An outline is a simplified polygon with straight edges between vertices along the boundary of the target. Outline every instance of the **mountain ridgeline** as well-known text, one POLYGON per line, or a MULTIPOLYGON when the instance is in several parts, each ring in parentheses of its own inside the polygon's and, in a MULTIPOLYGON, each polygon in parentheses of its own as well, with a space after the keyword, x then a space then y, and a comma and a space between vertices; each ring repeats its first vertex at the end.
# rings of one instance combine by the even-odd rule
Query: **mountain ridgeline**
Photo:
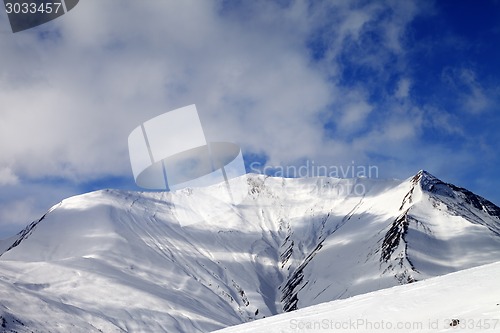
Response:
POLYGON ((203 189, 184 189, 176 192, 146 193, 104 190, 65 199, 1 247, 7 250, 0 255, 0 315, 6 328, 20 332, 43 331, 102 332, 166 331, 205 332, 317 304, 429 278, 497 261, 500 257, 500 208, 468 190, 443 182, 423 170, 407 180, 312 178, 285 179, 251 174, 245 176, 246 198, 236 206, 224 201, 225 184, 203 189), (181 213, 183 220, 191 216, 197 222, 187 225, 178 222, 181 213))

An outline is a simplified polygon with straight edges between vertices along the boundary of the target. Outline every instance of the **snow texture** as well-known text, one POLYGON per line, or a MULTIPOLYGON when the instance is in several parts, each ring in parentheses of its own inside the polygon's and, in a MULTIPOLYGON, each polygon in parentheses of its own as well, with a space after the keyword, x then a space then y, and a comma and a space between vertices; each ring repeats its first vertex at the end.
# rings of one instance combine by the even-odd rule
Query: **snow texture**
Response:
MULTIPOLYGON (((407 180, 312 178, 285 179, 247 174, 248 196, 236 206, 224 200, 225 184, 204 188, 188 188, 175 192, 131 192, 104 190, 69 198, 52 208, 41 218, 28 226, 16 236, 0 243, 0 322, 5 332, 206 332, 271 316, 324 303, 410 283, 498 261, 500 257, 500 209, 490 202, 466 190, 440 181, 423 170, 407 180), (187 217, 199 222, 183 227, 178 221, 187 217)), ((365 295, 375 307, 375 295, 381 295, 380 304, 404 310, 404 306, 385 302, 385 295, 399 295, 398 288, 365 295)), ((459 306, 449 294, 443 294, 453 310, 459 306)), ((484 307, 490 302, 495 292, 484 297, 484 307)), ((364 318, 363 313, 353 309, 357 318, 364 318)), ((414 284, 425 286, 434 279, 414 284)), ((369 314, 376 318, 379 310, 375 309, 369 314)), ((408 297, 408 312, 414 302, 408 297)), ((277 325, 276 331, 288 329, 277 325)), ((475 295, 480 303, 483 295, 475 295)), ((233 187, 242 179, 235 179, 233 187)))
POLYGON ((244 333, 278 332, 282 333, 315 332, 428 332, 500 332, 500 292, 498 288, 498 277, 500 273, 500 262, 469 269, 411 284, 404 285, 356 296, 348 299, 329 302, 287 313, 224 329, 216 332, 225 333, 235 332, 244 333))

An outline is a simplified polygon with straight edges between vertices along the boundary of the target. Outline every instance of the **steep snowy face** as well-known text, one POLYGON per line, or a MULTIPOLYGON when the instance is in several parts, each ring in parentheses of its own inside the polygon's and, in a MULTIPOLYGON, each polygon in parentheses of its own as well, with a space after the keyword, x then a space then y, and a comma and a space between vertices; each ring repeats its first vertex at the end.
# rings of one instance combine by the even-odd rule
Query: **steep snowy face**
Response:
MULTIPOLYGON (((426 278, 496 261, 500 257, 499 208, 490 202, 464 189, 444 183, 425 171, 420 171, 417 175, 399 184, 393 184, 384 191, 376 191, 372 184, 363 195, 346 198, 337 204, 331 204, 321 229, 322 233, 310 248, 291 265, 291 272, 281 286, 283 307, 287 311, 334 299, 343 298, 399 284, 409 283, 426 278)), ((286 253, 300 252, 300 245, 305 242, 297 241, 292 234, 286 241, 289 246, 286 253)))
POLYGON ((498 242, 500 234, 500 209, 489 201, 465 189, 445 183, 426 172, 421 171, 409 181, 413 185, 401 204, 401 214, 394 220, 389 231, 385 236, 382 246, 381 258, 383 262, 389 263, 388 270, 395 272, 398 280, 410 282, 416 279, 422 279, 492 262, 494 258, 498 258, 498 242))
MULTIPOLYGON (((186 189, 173 193, 142 193, 105 190, 66 199, 20 233, 0 257, 0 294, 4 318, 12 318, 11 325, 21 320, 26 327, 44 327, 59 332, 63 326, 75 332, 75 326, 84 331, 208 331, 336 299, 343 298, 495 261, 500 257, 500 209, 488 201, 464 189, 444 183, 422 170, 416 176, 404 181, 388 180, 317 178, 288 179, 251 175, 246 176, 247 197, 235 207, 224 200, 225 184, 203 189, 186 189), (178 222, 190 218, 197 222, 188 225, 178 222)), ((16 329, 22 333, 22 325, 17 324, 16 329)), ((238 186, 239 178, 231 186, 238 186)))

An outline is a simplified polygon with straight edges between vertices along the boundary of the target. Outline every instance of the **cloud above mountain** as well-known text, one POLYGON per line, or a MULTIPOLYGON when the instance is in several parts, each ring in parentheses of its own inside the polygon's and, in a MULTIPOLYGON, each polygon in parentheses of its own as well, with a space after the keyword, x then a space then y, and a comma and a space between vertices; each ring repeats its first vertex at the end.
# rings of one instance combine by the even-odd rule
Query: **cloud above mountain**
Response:
MULTIPOLYGON (((297 165, 308 159, 324 165, 377 164, 383 176, 405 177, 424 167, 438 173, 448 171, 450 164, 459 165, 458 169, 450 171, 457 179, 476 166, 478 151, 484 155, 487 170, 497 159, 491 154, 495 135, 486 127, 478 144, 475 134, 482 123, 464 124, 462 117, 487 116, 498 102, 498 85, 483 75, 483 69, 458 61, 427 70, 438 72, 441 94, 451 94, 443 102, 439 96, 425 95, 421 65, 415 60, 436 41, 427 36, 428 31, 414 25, 417 20, 436 19, 443 13, 432 2, 296 1, 108 1, 86 0, 62 17, 38 28, 15 34, 3 33, 0 38, 1 60, 6 66, 0 67, 0 152, 0 196, 9 212, 0 216, 20 216, 0 223, 26 223, 24 214, 19 214, 27 197, 33 197, 32 211, 38 214, 69 193, 83 192, 99 186, 114 187, 118 178, 123 183, 133 185, 127 147, 127 135, 140 123, 169 110, 196 103, 208 139, 239 142, 248 161, 254 156, 268 165, 297 165), (42 198, 28 188, 46 187, 48 195, 42 198), (454 94, 464 108, 449 110, 454 94)), ((467 45, 468 40, 447 38, 449 48, 467 45)), ((0 26, 7 30, 6 16, 0 16, 0 26)))

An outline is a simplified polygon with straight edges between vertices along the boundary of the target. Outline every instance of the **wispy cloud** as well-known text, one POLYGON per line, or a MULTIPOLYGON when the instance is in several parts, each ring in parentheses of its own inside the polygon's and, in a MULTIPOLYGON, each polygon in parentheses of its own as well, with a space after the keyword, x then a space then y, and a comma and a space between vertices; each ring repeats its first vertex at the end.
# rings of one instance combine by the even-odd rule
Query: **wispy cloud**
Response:
POLYGON ((409 97, 411 84, 411 80, 407 78, 403 78, 398 82, 397 89, 395 95, 397 98, 404 99, 408 97, 409 97))
POLYGON ((448 67, 443 70, 442 77, 452 90, 455 95, 457 95, 462 104, 462 110, 474 114, 479 114, 488 109, 492 102, 491 98, 488 96, 489 94, 478 80, 476 74, 472 69, 466 68, 452 68, 448 67))

